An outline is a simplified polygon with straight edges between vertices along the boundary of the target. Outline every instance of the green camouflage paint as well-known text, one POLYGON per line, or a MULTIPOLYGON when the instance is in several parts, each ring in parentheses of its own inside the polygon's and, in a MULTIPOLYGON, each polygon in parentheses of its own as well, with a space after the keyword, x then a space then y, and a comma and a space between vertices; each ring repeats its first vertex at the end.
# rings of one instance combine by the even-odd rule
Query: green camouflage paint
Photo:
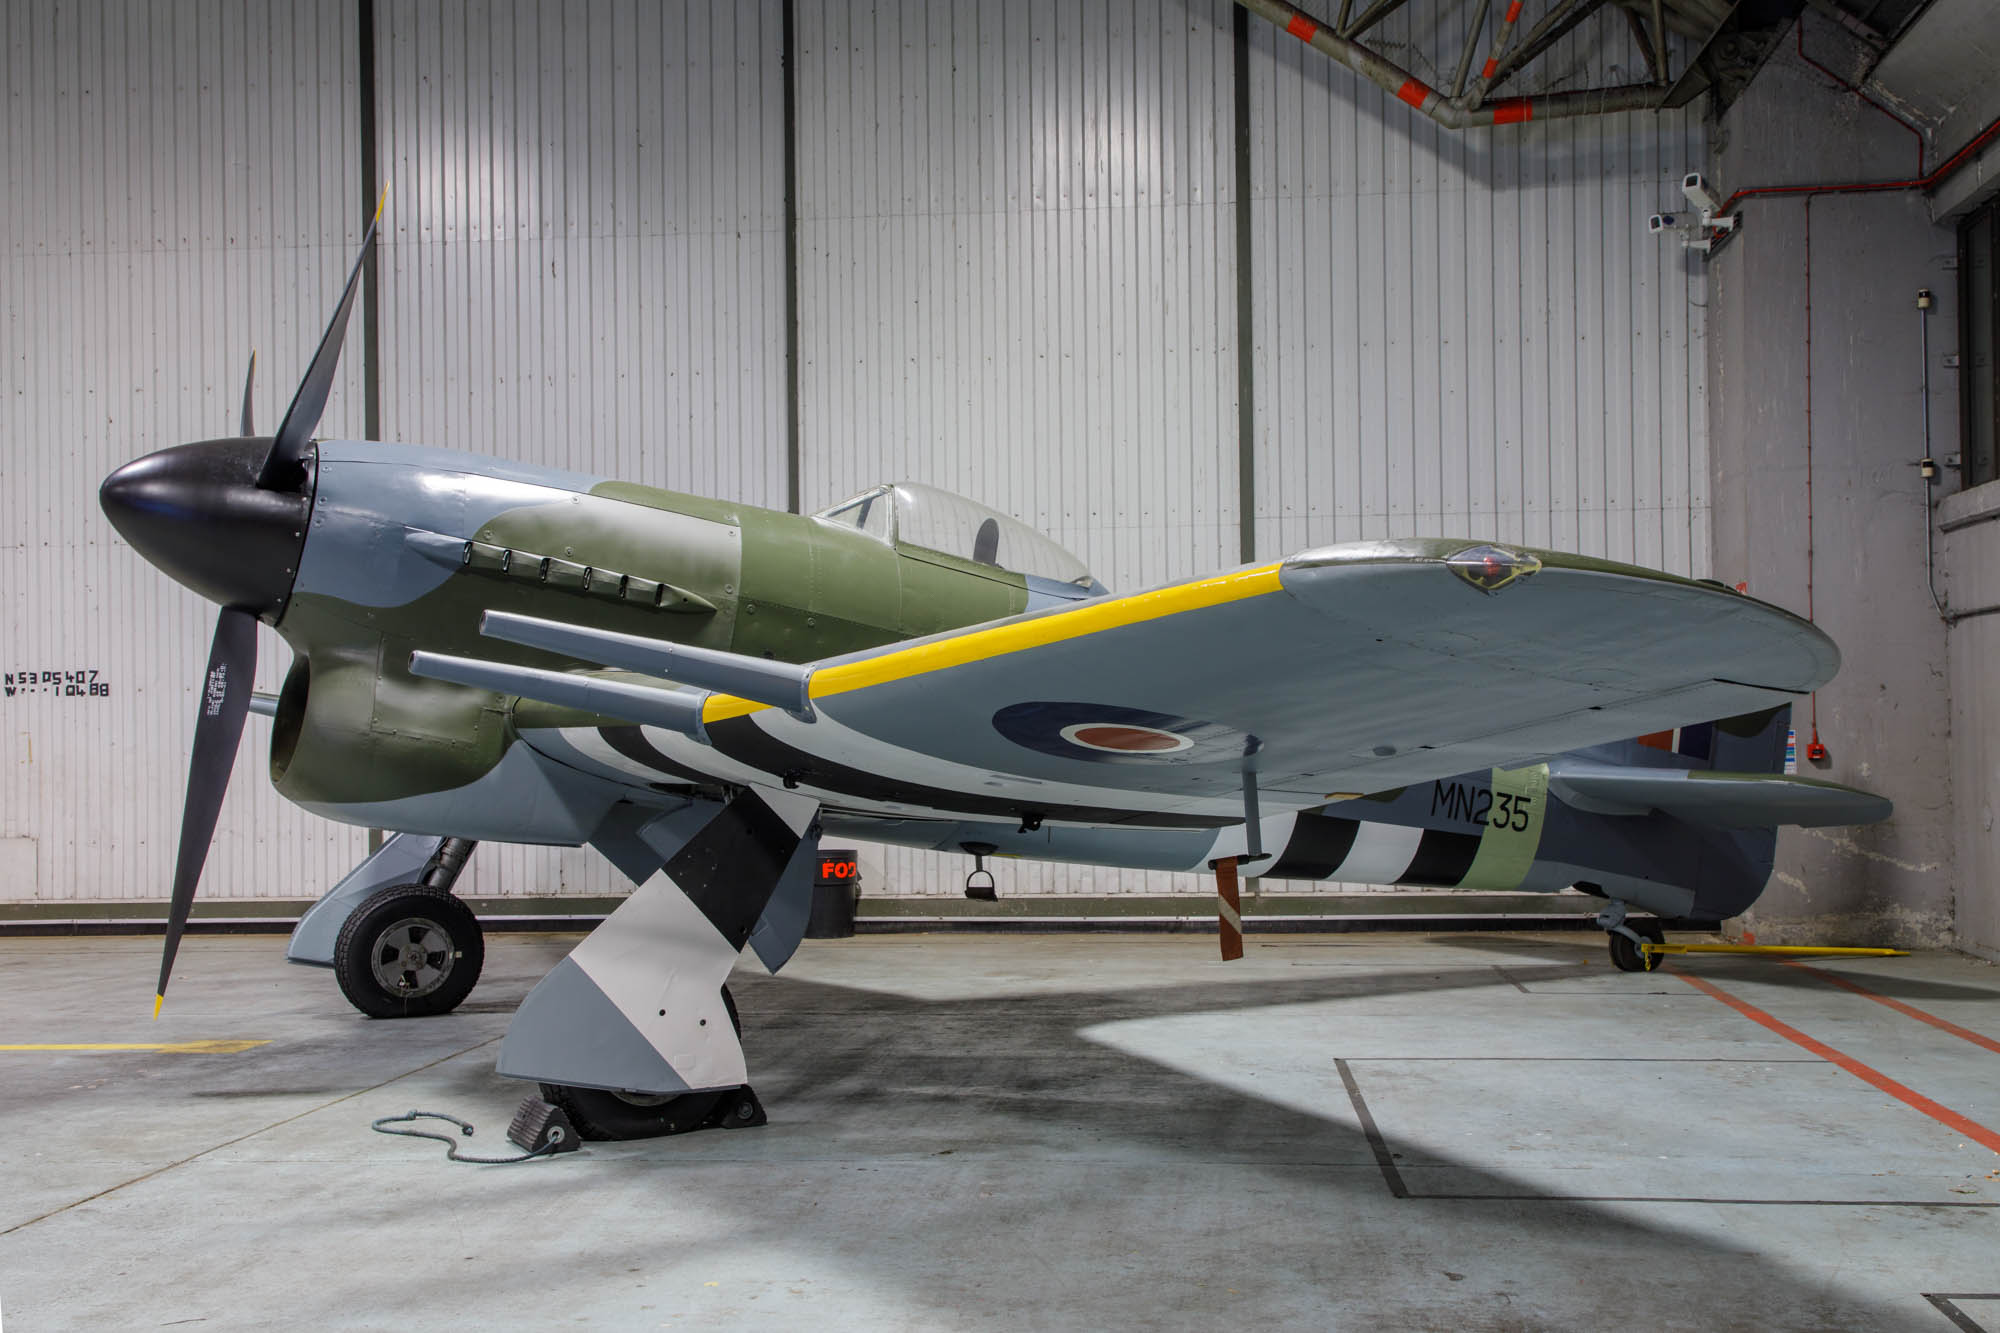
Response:
POLYGON ((481 524, 472 539, 511 555, 504 573, 493 559, 455 571, 430 591, 398 607, 369 607, 302 590, 294 595, 278 628, 300 660, 281 699, 270 760, 273 781, 288 799, 321 806, 393 800, 461 787, 490 772, 516 738, 508 698, 411 676, 407 660, 415 649, 559 669, 592 666, 479 635, 484 612, 503 611, 791 662, 812 661, 1019 613, 1028 603, 1022 576, 911 547, 898 549, 853 529, 798 516, 623 483, 604 483, 563 503, 507 510, 481 524), (610 571, 687 590, 715 609, 678 608, 618 598, 615 580, 586 589, 582 569, 610 571))

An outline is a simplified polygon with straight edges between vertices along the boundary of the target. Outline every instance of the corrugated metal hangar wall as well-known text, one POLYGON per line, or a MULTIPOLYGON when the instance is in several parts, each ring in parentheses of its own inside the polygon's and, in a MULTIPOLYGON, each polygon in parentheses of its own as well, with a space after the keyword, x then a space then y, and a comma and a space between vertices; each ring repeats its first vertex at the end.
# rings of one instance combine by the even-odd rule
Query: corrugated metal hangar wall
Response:
MULTIPOLYGON (((211 612, 120 544, 93 503, 97 479, 139 452, 232 430, 245 356, 259 348, 258 421, 280 416, 362 231, 364 138, 390 191, 373 367, 356 332, 322 434, 366 434, 371 369, 382 437, 449 445, 784 507, 795 409, 798 502, 811 509, 881 479, 915 478, 980 497, 1052 533, 1119 590, 1333 540, 1439 531, 1549 544, 1705 575, 1709 548, 1701 273, 1642 227, 1707 151, 1693 111, 1447 132, 1260 23, 1243 25, 1227 0, 867 5, 796 0, 795 188, 787 208, 784 4, 379 4, 365 41, 354 0, 274 8, 245 3, 6 6, 4 453, 11 670, 37 683, 6 698, 13 752, 0 801, 0 900, 162 897, 211 612), (796 402, 787 352, 796 301, 796 402)), ((366 835, 303 817, 271 793, 253 721, 203 888, 204 898, 312 896, 360 859, 366 835)), ((474 859, 472 893, 604 893, 623 885, 592 852, 492 847, 474 859)), ((1005 892, 1207 891, 1192 879, 1019 865, 1005 892)), ((956 892, 963 859, 891 851, 871 890, 956 892)), ((1575 39, 1552 70, 1602 74, 1607 58, 1575 39)), ((285 654, 267 631, 259 687, 276 688, 285 654)), ((1436 20, 1421 0, 1389 20, 1417 32, 1436 20)))

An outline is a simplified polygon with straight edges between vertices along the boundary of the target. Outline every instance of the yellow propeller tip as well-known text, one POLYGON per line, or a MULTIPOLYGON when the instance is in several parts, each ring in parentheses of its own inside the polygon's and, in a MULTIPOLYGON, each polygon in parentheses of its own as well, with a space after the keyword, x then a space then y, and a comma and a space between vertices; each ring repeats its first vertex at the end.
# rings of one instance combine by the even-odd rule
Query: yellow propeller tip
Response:
POLYGON ((157 1020, 164 1002, 164 995, 163 994, 156 994, 153 1018, 157 1020))
POLYGON ((378 198, 378 203, 373 220, 378 222, 385 208, 387 196, 389 191, 388 186, 385 184, 378 198))

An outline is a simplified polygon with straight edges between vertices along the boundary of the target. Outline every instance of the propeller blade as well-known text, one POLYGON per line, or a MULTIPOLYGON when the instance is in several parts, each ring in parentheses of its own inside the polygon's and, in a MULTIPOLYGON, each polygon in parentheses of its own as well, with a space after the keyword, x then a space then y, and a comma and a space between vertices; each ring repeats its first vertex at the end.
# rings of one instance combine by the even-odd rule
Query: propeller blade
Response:
POLYGON ((303 473, 303 459, 333 386, 348 318, 358 292, 365 264, 376 235, 387 194, 385 189, 349 275, 339 305, 324 334, 314 358, 283 419, 257 479, 256 486, 269 490, 289 490, 297 485, 303 473))
POLYGON ((241 412, 239 435, 246 437, 254 435, 252 398, 257 353, 253 350, 250 356, 244 389, 241 412))
POLYGON ((198 882, 213 836, 252 694, 257 651, 255 614, 227 607, 220 612, 199 704, 171 901, 154 1014, 158 1016, 198 882))

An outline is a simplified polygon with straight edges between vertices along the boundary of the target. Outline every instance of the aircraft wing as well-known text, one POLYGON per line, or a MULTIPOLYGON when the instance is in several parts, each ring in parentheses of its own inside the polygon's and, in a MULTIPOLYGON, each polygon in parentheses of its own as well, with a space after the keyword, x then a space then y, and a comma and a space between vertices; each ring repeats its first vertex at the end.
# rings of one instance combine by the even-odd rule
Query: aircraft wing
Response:
POLYGON ((1239 796, 1246 757, 1273 809, 1386 790, 1490 766, 1510 766, 1586 746, 1771 707, 1818 687, 1838 669, 1838 650, 1817 628, 1783 610, 1715 585, 1573 555, 1433 539, 1339 545, 1223 575, 1022 616, 812 665, 805 713, 714 693, 703 705, 704 731, 716 750, 769 772, 890 774, 962 791, 1116 789, 1155 811, 1219 811, 1239 796))
POLYGON ((1879 822, 1893 813, 1893 802, 1874 794, 1827 781, 1785 774, 1746 774, 1638 768, 1562 760, 1551 766, 1549 788, 1573 807, 1606 815, 1642 815, 1655 810, 1694 822, 1729 827, 1765 827, 1783 825, 1815 827, 1879 822))

